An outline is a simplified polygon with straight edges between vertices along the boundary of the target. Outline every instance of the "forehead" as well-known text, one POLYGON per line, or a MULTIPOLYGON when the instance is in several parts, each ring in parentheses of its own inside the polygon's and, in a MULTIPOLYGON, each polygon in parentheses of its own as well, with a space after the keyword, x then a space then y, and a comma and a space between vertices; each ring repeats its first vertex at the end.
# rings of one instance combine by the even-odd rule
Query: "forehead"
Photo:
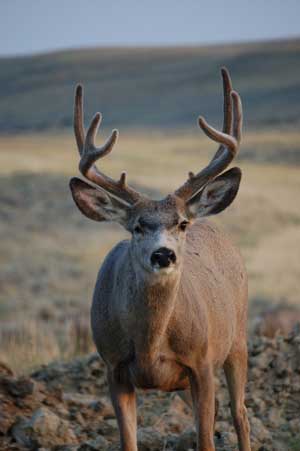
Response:
POLYGON ((144 203, 136 206, 135 218, 139 221, 141 225, 150 226, 154 227, 160 224, 166 227, 171 227, 179 222, 179 220, 185 217, 183 204, 174 196, 169 196, 164 199, 158 201, 150 200, 144 203))

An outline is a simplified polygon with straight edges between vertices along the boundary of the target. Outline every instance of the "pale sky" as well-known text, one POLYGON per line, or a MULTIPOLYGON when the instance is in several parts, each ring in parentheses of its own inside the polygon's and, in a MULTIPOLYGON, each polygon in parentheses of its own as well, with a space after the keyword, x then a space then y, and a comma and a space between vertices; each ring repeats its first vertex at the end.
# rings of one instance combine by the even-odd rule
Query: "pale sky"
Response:
POLYGON ((300 36, 300 0, 206 0, 94 0, 0 0, 0 55, 26 54, 68 48, 111 45, 157 45, 200 44, 272 39, 276 38, 300 36))

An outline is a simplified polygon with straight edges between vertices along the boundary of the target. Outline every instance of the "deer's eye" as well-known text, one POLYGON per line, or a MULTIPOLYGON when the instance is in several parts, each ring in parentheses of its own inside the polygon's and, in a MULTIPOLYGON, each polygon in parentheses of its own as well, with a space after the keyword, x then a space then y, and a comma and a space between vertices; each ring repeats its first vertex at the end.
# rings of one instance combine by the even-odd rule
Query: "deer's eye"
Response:
POLYGON ((189 222, 187 221, 183 221, 179 224, 179 228, 181 231, 185 231, 187 227, 189 224, 189 222))
POLYGON ((143 230, 141 226, 140 225, 136 225, 134 229, 134 233, 141 234, 143 233, 143 230))

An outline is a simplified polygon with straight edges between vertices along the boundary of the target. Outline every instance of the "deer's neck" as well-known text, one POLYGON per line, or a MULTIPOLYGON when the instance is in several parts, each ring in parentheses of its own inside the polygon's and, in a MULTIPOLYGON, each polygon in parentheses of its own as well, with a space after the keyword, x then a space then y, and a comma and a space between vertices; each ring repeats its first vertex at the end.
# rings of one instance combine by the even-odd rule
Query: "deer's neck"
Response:
POLYGON ((134 295, 129 301, 129 307, 135 317, 133 326, 134 328, 136 352, 146 356, 149 354, 155 355, 158 351, 163 340, 172 314, 176 305, 177 295, 180 283, 180 270, 178 269, 169 274, 160 275, 148 273, 137 268, 133 263, 134 283, 135 287, 134 291, 134 295))

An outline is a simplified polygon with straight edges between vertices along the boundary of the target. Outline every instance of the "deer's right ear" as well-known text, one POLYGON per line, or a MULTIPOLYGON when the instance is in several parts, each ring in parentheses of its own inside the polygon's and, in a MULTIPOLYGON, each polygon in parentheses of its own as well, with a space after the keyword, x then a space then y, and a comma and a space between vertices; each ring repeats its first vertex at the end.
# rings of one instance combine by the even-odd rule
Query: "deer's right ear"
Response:
POLYGON ((128 207, 117 199, 97 189, 78 178, 75 177, 71 179, 69 184, 74 201, 81 212, 90 219, 97 221, 114 221, 126 226, 128 217, 128 207))
POLYGON ((203 217, 216 214, 224 210, 232 203, 235 198, 239 188, 241 177, 241 170, 236 167, 225 172, 210 182, 197 194, 187 202, 187 211, 191 217, 203 217))

